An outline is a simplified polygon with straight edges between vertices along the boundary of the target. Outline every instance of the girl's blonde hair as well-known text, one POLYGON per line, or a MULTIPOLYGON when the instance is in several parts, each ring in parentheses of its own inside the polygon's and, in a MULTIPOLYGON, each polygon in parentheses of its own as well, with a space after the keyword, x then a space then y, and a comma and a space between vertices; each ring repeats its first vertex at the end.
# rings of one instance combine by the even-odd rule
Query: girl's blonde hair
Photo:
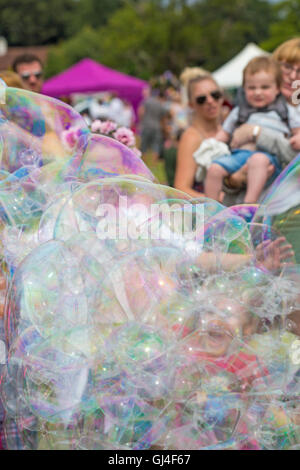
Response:
POLYGON ((273 53, 273 59, 277 61, 278 62, 286 62, 291 64, 295 64, 300 63, 300 38, 295 38, 290 40, 286 41, 278 47, 277 48, 273 53))

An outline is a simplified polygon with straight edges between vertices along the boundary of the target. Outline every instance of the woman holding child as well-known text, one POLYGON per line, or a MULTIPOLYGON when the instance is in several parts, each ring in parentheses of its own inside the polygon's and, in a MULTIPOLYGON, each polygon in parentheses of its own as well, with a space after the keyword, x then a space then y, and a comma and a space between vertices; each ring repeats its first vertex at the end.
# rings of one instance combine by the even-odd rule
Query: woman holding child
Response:
MULTIPOLYGON (((296 88, 293 87, 293 83, 297 80, 300 80, 300 38, 296 38, 285 42, 275 50, 272 57, 280 65, 282 76, 282 81, 280 90, 288 105, 293 107, 300 116, 300 108, 299 97, 296 88)), ((274 151, 282 163, 289 163, 296 155, 300 149, 300 134, 298 133, 289 139, 287 139, 268 129, 260 128, 257 134, 256 142, 258 148, 274 153, 274 151)), ((254 126, 250 124, 245 124, 234 132, 233 139, 233 146, 240 146, 246 143, 253 135, 254 126)))
POLYGON ((251 139, 237 149, 232 146, 231 154, 222 156, 218 159, 214 159, 208 170, 205 182, 205 194, 210 198, 218 200, 221 191, 224 178, 234 173, 241 168, 249 161, 246 193, 244 203, 256 203, 260 196, 268 180, 268 168, 270 164, 274 166, 272 181, 280 174, 282 167, 276 155, 265 151, 259 151, 256 147, 256 136, 261 128, 267 128, 275 131, 283 136, 296 135, 300 130, 300 115, 293 107, 288 105, 280 90, 283 81, 280 65, 273 58, 266 56, 260 56, 254 58, 248 63, 243 72, 243 86, 239 98, 239 105, 234 108, 222 126, 222 130, 217 135, 215 139, 231 144, 233 132, 244 123, 249 123, 255 125, 251 139))
MULTIPOLYGON (((294 127, 292 138, 286 138, 287 132, 282 132, 254 123, 248 122, 235 127, 232 134, 231 147, 240 149, 252 143, 256 145, 257 152, 252 153, 245 161, 246 165, 242 166, 235 174, 234 170, 225 172, 229 175, 229 180, 234 186, 238 186, 247 180, 247 169, 252 183, 244 202, 256 202, 260 194, 262 187, 267 180, 266 176, 275 178, 283 166, 290 162, 297 154, 300 149, 300 134, 295 123, 300 119, 300 107, 297 103, 297 92, 292 86, 294 81, 300 78, 300 37, 283 43, 274 53, 272 59, 279 64, 280 79, 275 78, 276 89, 281 92, 280 99, 280 118, 287 123, 289 128, 294 127), (259 173, 264 175, 258 182, 255 176, 259 173), (282 105, 286 100, 286 111, 282 111, 282 105)), ((215 114, 213 120, 207 115, 205 107, 214 99, 210 96, 204 95, 205 91, 203 86, 210 82, 210 87, 220 91, 218 86, 210 75, 207 75, 205 81, 201 78, 197 84, 197 78, 189 83, 189 101, 194 113, 194 120, 191 126, 184 133, 179 144, 175 182, 175 187, 197 197, 204 195, 193 188, 197 166, 192 154, 199 148, 204 139, 217 136, 220 129, 222 98, 215 100, 215 114), (196 102, 200 94, 200 103, 196 102)), ((217 198, 216 191, 208 180, 208 189, 207 196, 217 198)), ((219 194, 220 183, 217 190, 219 194)), ((274 70, 274 76, 278 73, 274 70)))
MULTIPOLYGON (((296 132, 291 137, 287 138, 281 134, 273 130, 260 126, 255 131, 255 124, 246 123, 236 129, 233 134, 231 145, 234 147, 241 147, 253 139, 253 132, 255 135, 256 145, 257 149, 263 152, 268 152, 276 156, 283 169, 300 151, 300 133, 296 132)), ((295 89, 296 81, 300 79, 300 38, 295 38, 284 43, 275 50, 272 57, 279 65, 281 73, 281 84, 280 89, 281 95, 285 100, 288 108, 300 119, 300 104, 298 88, 299 90, 299 85, 295 89)), ((254 159, 250 158, 247 164, 229 178, 229 183, 238 188, 249 181, 247 172, 252 171, 255 167, 255 163, 254 159)), ((268 169, 270 173, 274 173, 274 166, 270 164, 268 169)))

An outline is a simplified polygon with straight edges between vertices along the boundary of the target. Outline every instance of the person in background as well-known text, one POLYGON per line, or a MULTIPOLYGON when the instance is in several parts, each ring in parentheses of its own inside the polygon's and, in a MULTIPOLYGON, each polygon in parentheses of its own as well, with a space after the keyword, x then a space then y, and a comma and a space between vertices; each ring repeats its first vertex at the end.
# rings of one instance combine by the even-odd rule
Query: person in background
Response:
MULTIPOLYGON (((235 107, 223 124, 223 128, 215 138, 229 144, 234 130, 242 124, 246 122, 271 129, 281 133, 285 136, 290 134, 295 135, 300 129, 300 117, 293 107, 288 108, 285 99, 280 93, 282 78, 281 70, 279 64, 269 57, 260 56, 251 60, 244 69, 243 76, 243 84, 244 94, 241 98, 239 106, 235 107)), ((256 203, 269 177, 268 167, 270 162, 276 169, 273 178, 278 176, 282 169, 276 156, 267 152, 257 152, 255 143, 253 139, 239 149, 231 149, 231 154, 222 156, 214 160, 208 171, 205 183, 205 194, 212 199, 218 199, 224 177, 234 173, 244 165, 249 159, 249 168, 247 182, 247 191, 245 197, 245 203, 256 203)))
POLYGON ((164 162, 165 170, 168 184, 170 187, 174 187, 174 182, 176 167, 177 152, 178 146, 181 136, 184 131, 180 128, 175 135, 170 122, 166 121, 164 132, 164 137, 165 137, 162 155, 164 162))
POLYGON ((161 155, 163 147, 163 120, 166 119, 167 113, 167 109, 165 105, 165 99, 163 90, 159 90, 153 89, 151 95, 143 102, 138 111, 139 121, 140 119, 141 147, 142 154, 151 151, 152 152, 154 163, 158 160, 161 155))
POLYGON ((122 99, 123 107, 121 111, 118 116, 118 120, 116 122, 121 126, 126 127, 131 129, 134 125, 135 117, 133 108, 131 104, 126 99, 122 99))
POLYGON ((189 105, 193 113, 192 121, 189 127, 185 130, 180 139, 178 148, 176 169, 174 187, 189 194, 194 197, 199 197, 204 196, 203 191, 203 187, 197 178, 197 164, 193 156, 196 151, 202 144, 204 140, 215 137, 221 128, 221 117, 223 101, 222 92, 219 86, 210 74, 196 76, 188 82, 188 91, 189 105))
POLYGON ((197 77, 210 75, 210 72, 207 71, 200 67, 186 67, 181 73, 179 79, 181 84, 180 89, 181 103, 184 110, 184 115, 183 120, 184 118, 185 128, 186 128, 191 124, 193 117, 193 112, 189 105, 188 90, 188 85, 190 81, 197 77))
POLYGON ((111 119, 110 106, 107 96, 104 96, 97 99, 92 99, 88 109, 90 117, 92 121, 97 119, 104 120, 109 120, 111 119))
POLYGON ((178 135, 178 131, 184 131, 187 126, 186 115, 186 111, 185 107, 181 104, 181 96, 180 91, 171 87, 166 90, 167 103, 168 111, 170 116, 170 120, 171 128, 170 130, 174 136, 178 135))
POLYGON ((122 114, 124 110, 124 103, 116 93, 111 93, 111 98, 109 102, 109 119, 113 121, 120 125, 121 124, 119 118, 122 114))
POLYGON ((186 67, 181 73, 179 79, 180 79, 181 87, 180 94, 181 92, 181 101, 183 105, 187 107, 189 105, 188 90, 188 85, 190 81, 197 77, 210 75, 210 72, 209 72, 204 69, 200 67, 186 67))
POLYGON ((40 59, 36 55, 32 54, 24 54, 17 57, 16 58, 13 63, 12 66, 13 71, 19 75, 22 81, 24 88, 33 92, 40 93, 43 83, 43 65, 40 59))
MULTIPOLYGON (((273 53, 272 58, 279 63, 282 75, 282 81, 280 91, 286 100, 288 107, 292 107, 298 113, 300 113, 299 86, 298 84, 298 90, 292 85, 298 80, 300 80, 300 38, 296 38, 283 42, 273 53)), ((266 128, 260 127, 256 137, 256 144, 258 149, 269 152, 276 155, 283 166, 287 165, 300 151, 300 134, 298 133, 288 139, 278 132, 266 128)), ((241 126, 234 131, 232 145, 239 147, 253 139, 253 134, 255 125, 247 123, 241 126)), ((247 164, 242 169, 235 173, 229 181, 233 183, 233 187, 241 186, 247 179, 247 164)))

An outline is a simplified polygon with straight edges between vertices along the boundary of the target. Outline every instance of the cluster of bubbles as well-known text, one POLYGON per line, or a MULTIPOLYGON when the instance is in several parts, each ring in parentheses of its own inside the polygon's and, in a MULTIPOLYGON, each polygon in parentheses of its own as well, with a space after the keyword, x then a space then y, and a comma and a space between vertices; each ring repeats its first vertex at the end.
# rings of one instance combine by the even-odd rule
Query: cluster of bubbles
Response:
POLYGON ((7 88, 2 93, 3 103, 0 107, 1 176, 0 183, 1 255, 7 288, 5 312, 5 340, 8 356, 1 376, 1 397, 5 411, 3 444, 10 449, 293 449, 300 445, 300 360, 299 319, 300 301, 297 238, 289 237, 298 231, 300 210, 300 160, 295 160, 274 184, 262 205, 244 205, 227 208, 207 198, 194 199, 179 191, 157 183, 143 161, 123 145, 107 137, 92 134, 76 111, 61 102, 22 90, 7 88), (294 246, 292 255, 283 236, 294 246))

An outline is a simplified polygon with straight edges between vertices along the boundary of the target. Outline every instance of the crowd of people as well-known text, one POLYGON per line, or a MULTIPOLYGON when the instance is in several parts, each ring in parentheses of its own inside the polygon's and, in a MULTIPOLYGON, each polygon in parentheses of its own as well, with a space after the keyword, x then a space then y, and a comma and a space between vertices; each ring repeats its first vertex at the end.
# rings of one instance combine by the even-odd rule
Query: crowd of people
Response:
POLYGON ((151 150, 154 159, 163 158, 165 162, 168 184, 195 197, 204 196, 223 202, 226 206, 236 203, 256 203, 284 168, 300 152, 300 135, 299 130, 300 108, 296 90, 293 84, 300 76, 300 38, 295 38, 286 42, 276 49, 271 56, 262 56, 252 59, 243 71, 243 84, 231 101, 210 73, 197 67, 185 69, 181 75, 181 86, 178 90, 171 86, 163 88, 154 88, 141 106, 140 121, 141 149, 143 154, 151 150))
POLYGON ((119 126, 126 127, 130 129, 134 127, 135 120, 135 116, 133 107, 129 101, 121 98, 115 93, 109 92, 104 92, 97 96, 92 96, 86 99, 79 100, 78 103, 74 104, 74 108, 84 117, 88 125, 90 127, 95 120, 107 121, 113 121, 119 126))
MULTIPOLYGON (((101 98, 90 100, 85 108, 79 109, 89 124, 96 119, 116 121, 117 125, 136 129, 140 136, 140 147, 143 155, 151 152, 153 160, 164 159, 168 184, 196 197, 204 195, 228 205, 238 202, 255 203, 288 163, 296 156, 300 149, 300 107, 295 95, 293 84, 300 76, 300 38, 295 38, 286 42, 276 49, 272 56, 255 57, 246 67, 243 74, 243 84, 235 99, 236 105, 232 111, 233 105, 210 73, 198 67, 186 68, 176 83, 170 77, 162 84, 144 89, 144 99, 138 110, 137 122, 131 105, 112 93, 103 94, 101 98)), ((10 86, 23 88, 40 93, 43 82, 43 64, 36 55, 26 54, 16 58, 9 71, 0 72, 0 77, 10 86)))
POLYGON ((189 105, 193 112, 191 123, 181 137, 178 150, 175 183, 176 187, 196 197, 203 195, 229 203, 239 202, 254 203, 258 201, 262 193, 289 162, 299 153, 300 147, 299 121, 300 113, 299 102, 294 99, 296 91, 292 84, 300 77, 300 39, 291 39, 277 48, 271 57, 258 57, 251 61, 244 70, 243 86, 237 97, 238 104, 224 121, 222 112, 223 92, 212 76, 208 74, 192 78, 188 84, 189 105), (219 147, 218 142, 229 142, 230 148, 219 147), (207 150, 207 140, 212 138, 216 140, 207 150), (198 170, 205 169, 205 176, 198 170))

